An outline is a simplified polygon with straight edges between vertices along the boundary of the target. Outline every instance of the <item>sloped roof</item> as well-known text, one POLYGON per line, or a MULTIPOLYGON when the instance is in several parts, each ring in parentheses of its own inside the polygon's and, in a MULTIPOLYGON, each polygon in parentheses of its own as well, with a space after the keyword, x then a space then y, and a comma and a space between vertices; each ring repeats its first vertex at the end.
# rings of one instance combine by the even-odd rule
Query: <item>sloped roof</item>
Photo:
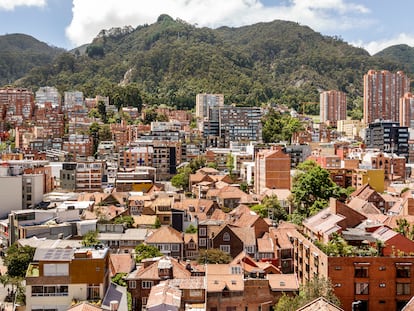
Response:
POLYGON ((130 254, 110 254, 110 264, 111 276, 113 276, 117 274, 118 273, 130 273, 135 267, 135 261, 130 254))
POLYGON ((103 310, 99 307, 88 302, 85 302, 85 301, 71 307, 66 310, 71 311, 101 311, 103 310))
POLYGON ((183 243, 183 239, 181 233, 173 228, 169 226, 161 226, 160 228, 149 234, 146 240, 146 243, 183 243))
POLYGON ((283 292, 292 291, 298 291, 299 289, 299 284, 298 279, 296 274, 267 274, 266 277, 269 281, 269 285, 272 291, 279 291, 283 292))
POLYGON ((161 282, 161 283, 151 288, 151 291, 148 297, 146 308, 148 311, 155 310, 160 311, 160 306, 164 306, 161 310, 178 311, 180 307, 181 303, 181 290, 173 286, 171 286, 166 282, 161 282))
POLYGON ((299 311, 342 311, 345 310, 333 304, 323 297, 319 297, 300 308, 296 310, 299 311))
POLYGON ((331 212, 329 208, 325 208, 319 212, 315 215, 308 218, 303 221, 303 225, 309 228, 313 232, 322 232, 325 234, 330 234, 334 232, 338 231, 342 228, 336 224, 346 218, 344 216, 335 214, 331 212))
POLYGON ((141 268, 137 270, 132 272, 128 277, 128 279, 156 280, 160 280, 159 273, 158 264, 160 260, 168 260, 172 266, 173 272, 173 278, 187 278, 191 277, 191 272, 187 270, 184 266, 175 259, 167 256, 163 256, 156 259, 158 259, 145 268, 141 267, 141 268))
POLYGON ((382 214, 382 213, 376 206, 362 198, 358 197, 353 197, 347 204, 348 206, 357 211, 366 215, 367 214, 382 214))
POLYGON ((226 274, 220 275, 212 274, 208 274, 207 281, 207 292, 222 292, 223 290, 232 291, 244 291, 244 285, 243 274, 226 274))
POLYGON ((253 227, 231 227, 230 225, 230 228, 240 239, 246 245, 256 245, 256 240, 255 231, 253 227))
POLYGON ((272 239, 267 235, 257 239, 257 251, 260 253, 274 253, 274 245, 272 239))

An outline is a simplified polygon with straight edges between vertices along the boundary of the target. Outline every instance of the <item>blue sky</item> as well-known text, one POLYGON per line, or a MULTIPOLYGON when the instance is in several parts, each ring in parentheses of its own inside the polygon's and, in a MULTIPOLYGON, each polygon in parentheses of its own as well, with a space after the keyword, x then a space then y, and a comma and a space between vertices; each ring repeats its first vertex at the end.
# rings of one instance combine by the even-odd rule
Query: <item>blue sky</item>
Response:
POLYGON ((89 42, 103 29, 128 25, 135 27, 145 23, 153 23, 160 14, 165 13, 175 18, 180 18, 190 23, 200 26, 216 27, 224 25, 233 26, 247 25, 262 21, 269 21, 277 19, 294 21, 307 26, 325 35, 339 36, 346 42, 367 49, 372 55, 388 46, 404 43, 414 47, 414 27, 412 27, 412 15, 414 11, 414 0, 246 0, 79 0, 0 0, 0 34, 23 33, 28 34, 51 45, 70 49, 89 42))

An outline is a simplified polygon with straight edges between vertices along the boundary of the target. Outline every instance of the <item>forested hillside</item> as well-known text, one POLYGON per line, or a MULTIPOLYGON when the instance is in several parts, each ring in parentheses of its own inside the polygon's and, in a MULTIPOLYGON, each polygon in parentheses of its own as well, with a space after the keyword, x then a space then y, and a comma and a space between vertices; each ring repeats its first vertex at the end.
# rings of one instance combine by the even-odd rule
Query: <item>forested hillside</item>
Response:
POLYGON ((72 51, 58 55, 52 64, 35 67, 24 77, 16 81, 16 85, 28 87, 35 89, 42 85, 55 85, 61 90, 76 89, 83 91, 86 96, 98 94, 110 94, 112 87, 120 83, 131 84, 138 87, 145 103, 158 104, 163 103, 181 108, 191 108, 194 104, 196 94, 204 92, 217 93, 224 93, 227 103, 236 103, 240 105, 259 105, 265 102, 285 103, 299 109, 303 102, 313 102, 319 100, 318 94, 320 90, 337 89, 347 92, 351 107, 355 98, 362 95, 362 77, 369 69, 408 70, 397 60, 391 60, 378 56, 370 56, 365 50, 351 46, 338 38, 323 36, 309 28, 292 22, 276 21, 237 28, 224 27, 216 29, 200 28, 180 20, 174 20, 166 15, 161 15, 155 24, 139 26, 135 29, 115 29, 101 33, 86 49, 72 51))

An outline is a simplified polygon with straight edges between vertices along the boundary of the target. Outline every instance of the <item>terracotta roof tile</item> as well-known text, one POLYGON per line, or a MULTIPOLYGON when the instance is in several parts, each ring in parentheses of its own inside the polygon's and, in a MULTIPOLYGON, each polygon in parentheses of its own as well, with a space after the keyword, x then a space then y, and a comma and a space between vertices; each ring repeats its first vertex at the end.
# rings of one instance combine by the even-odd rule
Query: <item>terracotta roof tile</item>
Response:
POLYGON ((162 226, 157 230, 155 231, 147 237, 146 242, 147 243, 183 243, 183 239, 181 233, 169 226, 162 226))

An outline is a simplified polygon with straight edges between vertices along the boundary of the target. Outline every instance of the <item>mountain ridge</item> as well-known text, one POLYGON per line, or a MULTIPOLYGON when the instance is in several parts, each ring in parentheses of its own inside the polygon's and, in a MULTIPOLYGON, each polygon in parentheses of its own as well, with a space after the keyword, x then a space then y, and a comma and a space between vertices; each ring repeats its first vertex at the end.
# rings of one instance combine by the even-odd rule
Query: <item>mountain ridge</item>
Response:
POLYGON ((122 81, 135 84, 141 91, 146 102, 150 104, 166 104, 182 108, 191 108, 194 104, 195 94, 204 92, 213 93, 224 93, 227 102, 245 105, 258 105, 265 102, 285 103, 295 108, 300 107, 302 102, 315 102, 319 100, 318 95, 321 90, 336 89, 346 92, 350 99, 349 109, 354 100, 362 95, 362 76, 370 69, 401 70, 407 71, 408 67, 397 59, 381 55, 370 56, 364 49, 354 47, 336 37, 324 36, 308 27, 292 22, 282 21, 264 22, 242 27, 198 28, 179 19, 175 20, 167 15, 161 15, 156 22, 150 25, 141 25, 130 31, 109 32, 116 35, 99 35, 81 51, 75 48, 71 51, 58 54, 52 63, 33 68, 29 73, 15 82, 17 86, 34 88, 44 85, 55 85, 62 91, 69 89, 80 89, 88 96, 109 94, 109 89, 122 81))

